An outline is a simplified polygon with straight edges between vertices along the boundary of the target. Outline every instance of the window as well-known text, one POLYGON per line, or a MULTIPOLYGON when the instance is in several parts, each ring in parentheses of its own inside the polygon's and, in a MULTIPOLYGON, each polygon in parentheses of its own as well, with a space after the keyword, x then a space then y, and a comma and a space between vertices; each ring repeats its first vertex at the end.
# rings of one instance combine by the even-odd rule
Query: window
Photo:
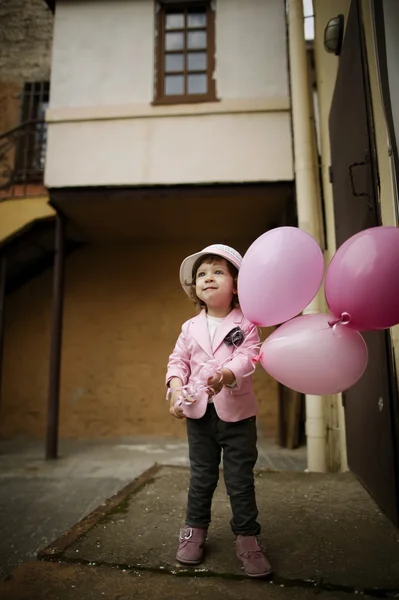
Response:
POLYGON ((165 2, 159 5, 158 16, 156 91, 155 103, 181 103, 211 101, 216 100, 214 78, 213 80, 215 47, 214 38, 214 13, 210 2, 183 2, 177 3, 165 2))
POLYGON ((45 112, 49 102, 49 82, 30 82, 25 84, 22 95, 21 108, 21 129, 18 137, 16 151, 16 162, 15 177, 17 181, 41 181, 43 178, 46 144, 46 124, 44 120, 45 112))

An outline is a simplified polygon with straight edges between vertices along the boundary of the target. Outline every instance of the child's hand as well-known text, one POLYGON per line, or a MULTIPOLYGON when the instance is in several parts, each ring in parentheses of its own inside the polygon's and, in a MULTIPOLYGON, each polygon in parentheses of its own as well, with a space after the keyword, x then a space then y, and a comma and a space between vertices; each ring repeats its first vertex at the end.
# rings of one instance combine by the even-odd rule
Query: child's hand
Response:
POLYGON ((171 405, 170 408, 170 412, 175 418, 180 419, 184 419, 185 417, 182 407, 178 405, 175 406, 171 405))
POLYGON ((170 402, 170 413, 176 418, 180 419, 184 419, 185 417, 182 406, 178 401, 180 395, 180 391, 177 390, 172 394, 170 402))
POLYGON ((217 372, 216 374, 211 377, 209 377, 207 382, 208 388, 208 396, 211 397, 219 393, 222 389, 224 384, 223 380, 223 376, 221 372, 217 372))
POLYGON ((209 389, 207 395, 211 397, 217 394, 221 391, 224 385, 231 385, 235 380, 235 376, 230 369, 224 368, 208 379, 207 384, 209 389))

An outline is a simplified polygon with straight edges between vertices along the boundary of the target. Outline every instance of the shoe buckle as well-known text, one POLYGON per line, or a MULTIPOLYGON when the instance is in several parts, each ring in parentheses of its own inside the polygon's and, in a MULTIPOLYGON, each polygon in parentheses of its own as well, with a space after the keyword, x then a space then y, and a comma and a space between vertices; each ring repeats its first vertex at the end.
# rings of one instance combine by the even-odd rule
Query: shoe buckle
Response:
POLYGON ((192 537, 193 533, 192 527, 187 529, 182 529, 180 533, 180 541, 183 541, 188 540, 192 537), (181 534, 184 533, 184 535, 181 534))

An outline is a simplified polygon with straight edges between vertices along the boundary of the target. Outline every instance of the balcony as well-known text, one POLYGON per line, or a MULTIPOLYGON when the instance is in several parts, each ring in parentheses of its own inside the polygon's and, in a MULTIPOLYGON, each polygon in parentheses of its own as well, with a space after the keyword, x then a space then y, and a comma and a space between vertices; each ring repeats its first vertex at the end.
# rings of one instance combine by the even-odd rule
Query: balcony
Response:
POLYGON ((46 125, 44 120, 29 120, 10 130, 0 135, 0 246, 14 238, 27 228, 42 220, 54 216, 54 210, 50 207, 48 194, 43 183, 45 155, 46 149, 46 125))
POLYGON ((7 199, 20 198, 31 196, 42 196, 47 193, 43 184, 47 128, 44 120, 30 120, 0 135, 0 201, 7 199))

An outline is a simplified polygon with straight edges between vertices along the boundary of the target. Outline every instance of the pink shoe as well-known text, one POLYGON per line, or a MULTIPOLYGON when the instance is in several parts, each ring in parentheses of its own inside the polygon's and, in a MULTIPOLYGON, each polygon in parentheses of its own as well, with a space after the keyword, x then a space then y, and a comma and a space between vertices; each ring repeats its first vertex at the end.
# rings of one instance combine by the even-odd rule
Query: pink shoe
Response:
POLYGON ((180 532, 179 541, 180 542, 176 556, 178 562, 185 565, 195 565, 200 564, 203 560, 207 530, 202 528, 189 527, 187 524, 180 532))
POLYGON ((236 546, 237 556, 243 564, 246 575, 250 577, 266 577, 272 573, 272 567, 265 555, 263 549, 258 540, 255 536, 248 536, 238 535, 236 539, 236 546))

